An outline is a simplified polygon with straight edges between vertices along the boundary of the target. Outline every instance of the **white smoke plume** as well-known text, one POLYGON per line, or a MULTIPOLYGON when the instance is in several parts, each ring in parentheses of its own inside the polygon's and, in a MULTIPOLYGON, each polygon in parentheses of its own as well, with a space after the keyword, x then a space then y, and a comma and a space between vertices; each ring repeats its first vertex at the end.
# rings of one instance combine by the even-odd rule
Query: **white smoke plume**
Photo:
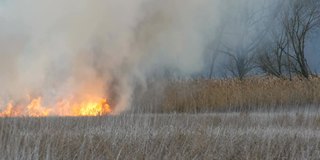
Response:
MULTIPOLYGON (((50 104, 62 97, 73 96, 84 96, 81 94, 91 94, 112 99, 116 113, 129 109, 135 83, 143 83, 147 76, 156 70, 163 68, 170 68, 178 71, 183 74, 190 74, 201 71, 204 66, 204 52, 205 48, 213 38, 215 34, 213 30, 221 20, 222 15, 228 7, 221 8, 223 1, 219 0, 66 0, 9 0, 0 2, 0 101, 20 100, 27 94, 43 95, 44 103, 50 104)), ((224 4, 234 3, 238 1, 233 1, 224 4)))

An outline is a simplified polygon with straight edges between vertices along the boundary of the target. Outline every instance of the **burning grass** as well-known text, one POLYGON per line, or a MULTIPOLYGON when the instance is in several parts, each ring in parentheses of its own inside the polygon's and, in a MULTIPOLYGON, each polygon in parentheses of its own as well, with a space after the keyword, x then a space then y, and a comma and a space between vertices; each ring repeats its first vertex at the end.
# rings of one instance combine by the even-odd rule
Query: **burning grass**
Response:
MULTIPOLYGON (((208 112, 217 111, 229 111, 276 110, 279 108, 291 108, 296 106, 315 105, 320 105, 320 78, 315 78, 308 80, 294 79, 291 81, 267 77, 265 78, 250 78, 242 81, 235 79, 213 80, 196 79, 194 80, 175 80, 158 83, 151 83, 146 91, 134 93, 132 108, 134 112, 142 113, 169 113, 173 112, 186 113, 208 112)), ((57 116, 102 116, 112 113, 112 109, 106 99, 97 97, 87 96, 85 98, 79 99, 75 99, 71 98, 67 99, 59 100, 53 105, 46 105, 42 103, 42 98, 40 97, 26 100, 24 103, 10 102, 4 106, 0 106, 0 117, 12 117, 27 116, 34 117, 57 116)))
POLYGON ((0 112, 0 117, 23 117, 21 116, 30 117, 36 117, 59 116, 101 116, 109 114, 112 112, 111 108, 106 99, 89 96, 86 96, 86 98, 80 100, 70 99, 66 99, 58 101, 54 106, 45 106, 42 102, 42 98, 40 97, 33 99, 30 98, 23 103, 18 103, 12 102, 8 103, 6 107, 0 112))
POLYGON ((93 159, 97 160, 101 159, 318 159, 320 155, 320 113, 317 109, 311 112, 302 112, 298 114, 294 112, 270 113, 249 113, 205 114, 137 114, 116 116, 81 118, 56 118, 52 117, 46 118, 0 118, 0 151, 1 159, 22 159, 26 160, 41 159, 93 159))

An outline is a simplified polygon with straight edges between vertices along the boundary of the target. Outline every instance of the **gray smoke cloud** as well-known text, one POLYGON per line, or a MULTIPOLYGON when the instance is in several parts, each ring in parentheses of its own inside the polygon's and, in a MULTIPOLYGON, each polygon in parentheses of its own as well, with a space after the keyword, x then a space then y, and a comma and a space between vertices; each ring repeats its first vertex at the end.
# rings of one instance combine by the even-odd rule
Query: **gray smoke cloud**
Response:
MULTIPOLYGON (((9 1, 0 1, 0 46, 1 50, 0 57, 0 95, 2 101, 19 100, 27 94, 40 95, 44 97, 44 103, 50 104, 63 97, 73 96, 80 97, 86 94, 111 98, 114 104, 115 112, 119 113, 129 108, 136 83, 144 83, 145 79, 155 71, 168 68, 175 70, 184 75, 188 75, 202 71, 204 67, 205 51, 208 45, 219 35, 216 30, 220 23, 224 21, 226 14, 237 14, 238 9, 246 7, 254 8, 259 4, 263 5, 264 0, 255 1, 251 0, 232 0, 228 1, 218 0, 77 0, 30 0, 26 1, 20 0, 11 0, 9 1)), ((236 26, 229 27, 234 31, 236 26)))

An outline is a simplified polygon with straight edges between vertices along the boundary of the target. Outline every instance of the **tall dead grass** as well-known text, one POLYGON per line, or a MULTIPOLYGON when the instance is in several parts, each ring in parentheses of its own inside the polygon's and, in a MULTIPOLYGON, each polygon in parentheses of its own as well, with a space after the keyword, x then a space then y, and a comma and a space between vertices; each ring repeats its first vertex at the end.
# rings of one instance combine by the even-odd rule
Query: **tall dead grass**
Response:
POLYGON ((185 160, 192 159, 228 159, 232 160, 243 159, 318 159, 320 155, 320 116, 318 111, 310 113, 251 113, 243 114, 239 113, 217 114, 144 114, 123 115, 114 117, 77 118, 0 118, 0 159, 7 160, 62 160, 81 159, 88 160, 125 159, 181 159, 185 160))
POLYGON ((191 112, 214 111, 246 111, 263 109, 264 110, 271 110, 281 108, 288 108, 296 106, 315 105, 320 105, 320 78, 314 78, 309 80, 293 79, 292 81, 273 78, 250 78, 242 81, 235 79, 213 80, 205 80, 201 79, 195 80, 187 80, 171 81, 165 84, 164 82, 159 95, 158 87, 154 88, 150 87, 142 96, 136 96, 139 98, 135 102, 134 106, 140 107, 140 110, 155 112, 191 112))

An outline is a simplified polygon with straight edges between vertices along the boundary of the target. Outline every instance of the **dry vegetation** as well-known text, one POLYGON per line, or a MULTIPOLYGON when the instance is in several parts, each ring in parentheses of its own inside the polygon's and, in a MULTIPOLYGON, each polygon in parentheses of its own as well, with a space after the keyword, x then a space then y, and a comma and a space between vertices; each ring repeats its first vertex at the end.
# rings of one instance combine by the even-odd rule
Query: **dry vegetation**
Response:
POLYGON ((96 160, 113 159, 215 159, 297 159, 318 159, 320 155, 320 112, 314 110, 300 113, 291 112, 287 113, 262 113, 194 114, 142 114, 124 115, 113 117, 79 118, 8 118, 0 119, 0 159, 10 160, 21 159, 25 160, 48 159, 92 159, 96 160))
POLYGON ((309 80, 296 78, 291 81, 268 77, 266 78, 249 78, 242 81, 237 79, 217 80, 187 80, 171 81, 167 84, 161 86, 157 86, 148 90, 141 96, 137 96, 136 106, 139 106, 139 111, 156 112, 196 112, 219 111, 231 111, 272 110, 276 110, 279 108, 289 108, 308 105, 320 105, 320 78, 313 78, 309 80), (161 97, 159 91, 163 93, 161 97))
POLYGON ((142 94, 135 94, 136 103, 140 102, 139 109, 134 113, 128 113, 117 116, 95 117, 84 117, 72 118, 68 117, 26 118, 0 118, 0 159, 13 160, 87 159, 101 160, 108 159, 223 159, 320 159, 320 111, 318 106, 320 102, 320 79, 302 80, 297 79, 290 81, 268 78, 264 79, 258 78, 252 78, 243 81, 233 80, 188 80, 172 81, 168 84, 151 87, 142 94), (208 113, 176 113, 180 112, 204 112, 208 113), (155 114, 145 112, 157 112, 155 114))

